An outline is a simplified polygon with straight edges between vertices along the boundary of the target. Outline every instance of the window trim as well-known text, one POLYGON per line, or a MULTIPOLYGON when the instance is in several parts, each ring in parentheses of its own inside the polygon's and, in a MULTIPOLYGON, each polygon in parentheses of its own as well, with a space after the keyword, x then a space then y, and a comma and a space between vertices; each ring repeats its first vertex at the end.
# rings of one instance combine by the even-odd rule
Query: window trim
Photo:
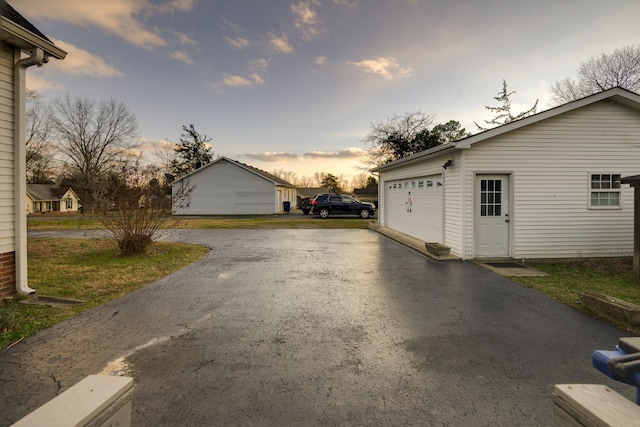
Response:
POLYGON ((600 189, 595 189, 591 188, 593 180, 593 175, 605 175, 618 176, 620 180, 623 174, 619 173, 613 173, 609 171, 604 171, 600 172, 589 172, 587 175, 587 208, 590 210, 618 210, 623 208, 623 194, 621 184, 618 188, 600 189), (618 205, 592 205, 592 195, 594 192, 601 193, 618 193, 618 205))

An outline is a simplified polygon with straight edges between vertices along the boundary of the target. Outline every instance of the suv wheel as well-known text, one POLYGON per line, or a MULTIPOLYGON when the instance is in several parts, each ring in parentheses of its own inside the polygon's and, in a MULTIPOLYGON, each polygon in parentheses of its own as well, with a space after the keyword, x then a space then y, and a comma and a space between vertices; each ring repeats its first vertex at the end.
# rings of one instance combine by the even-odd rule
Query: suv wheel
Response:
POLYGON ((368 210, 364 209, 360 211, 360 217, 363 219, 368 219, 370 216, 370 212, 368 210))
POLYGON ((324 219, 326 219, 328 217, 330 213, 328 209, 326 208, 321 208, 319 212, 319 216, 324 219))
POLYGON ((303 209, 303 214, 307 215, 308 214, 310 213, 310 209, 303 209))

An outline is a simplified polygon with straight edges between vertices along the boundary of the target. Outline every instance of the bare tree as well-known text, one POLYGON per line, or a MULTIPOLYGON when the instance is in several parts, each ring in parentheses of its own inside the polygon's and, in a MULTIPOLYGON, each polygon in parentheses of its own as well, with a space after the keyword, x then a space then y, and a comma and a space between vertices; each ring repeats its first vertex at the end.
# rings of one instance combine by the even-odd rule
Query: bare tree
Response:
POLYGON ((297 175, 294 171, 281 169, 277 169, 272 171, 271 174, 291 184, 296 185, 297 185, 297 175))
POLYGON ((104 185, 105 191, 99 205, 100 218, 105 227, 116 241, 123 256, 144 253, 146 249, 163 230, 170 228, 179 221, 172 216, 172 209, 180 208, 187 203, 192 188, 175 192, 170 196, 169 184, 162 184, 156 177, 158 172, 154 167, 140 168, 138 163, 131 165, 126 165, 111 171, 104 185))
POLYGON ((136 118, 123 103, 113 100, 97 102, 88 98, 80 97, 72 98, 67 96, 54 102, 52 121, 57 138, 58 148, 65 160, 68 168, 67 173, 75 179, 76 190, 80 192, 85 206, 93 208, 96 202, 105 192, 104 182, 110 170, 123 164, 131 154, 136 145, 134 139, 138 130, 136 118))
POLYGON ((437 124, 431 128, 435 116, 425 114, 419 110, 415 112, 406 112, 402 115, 395 115, 384 122, 370 123, 370 131, 364 139, 367 153, 363 158, 364 169, 369 169, 373 166, 378 166, 400 158, 406 157, 448 142, 454 141, 470 135, 461 125, 458 121, 452 120, 442 124, 437 124))
POLYGON ((390 161, 410 155, 425 149, 420 136, 427 132, 429 127, 433 124, 434 116, 425 114, 419 110, 415 112, 406 112, 401 115, 394 115, 385 122, 372 122, 370 125, 370 132, 365 136, 364 141, 368 149, 368 157, 365 161, 368 165, 373 166, 381 165, 390 161))
POLYGON ((620 87, 637 93, 640 92, 640 45, 633 45, 616 50, 609 54, 602 53, 599 57, 592 57, 577 68, 578 76, 576 80, 569 78, 556 82, 551 86, 552 102, 557 106, 578 99, 615 87, 620 87))
POLYGON ((171 169, 174 162, 177 161, 177 155, 176 151, 178 145, 168 140, 159 141, 159 143, 154 145, 154 153, 156 157, 160 160, 161 172, 163 174, 167 174, 171 173, 172 169, 171 169))
POLYGON ((503 125, 527 117, 536 113, 538 102, 538 98, 532 107, 527 110, 514 115, 511 111, 511 102, 510 97, 517 92, 513 91, 508 93, 506 80, 503 79, 502 89, 494 99, 502 104, 495 107, 485 106, 485 108, 495 114, 494 118, 490 120, 485 120, 486 127, 481 126, 476 122, 474 122, 480 131, 485 131, 494 127, 503 125))
POLYGON ((351 181, 351 187, 355 189, 356 188, 365 188, 367 185, 368 180, 371 175, 367 173, 361 173, 359 174, 354 176, 351 181))
POLYGON ((324 180, 327 174, 328 173, 322 172, 314 172, 312 179, 313 179, 314 183, 313 187, 314 186, 319 187, 323 186, 322 183, 324 180))
POLYGON ((306 176, 302 176, 297 179, 296 185, 301 188, 308 188, 317 187, 320 183, 313 177, 306 176))
POLYGON ((27 182, 32 183, 51 183, 53 172, 53 158, 50 147, 49 142, 52 131, 51 113, 49 108, 44 101, 41 95, 36 90, 28 90, 26 93, 26 156, 27 182))

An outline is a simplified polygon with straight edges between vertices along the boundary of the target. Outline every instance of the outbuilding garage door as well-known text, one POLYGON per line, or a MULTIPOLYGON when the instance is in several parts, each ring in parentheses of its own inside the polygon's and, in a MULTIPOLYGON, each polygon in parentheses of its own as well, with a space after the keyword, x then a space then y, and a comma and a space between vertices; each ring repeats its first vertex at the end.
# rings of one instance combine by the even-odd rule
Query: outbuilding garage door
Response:
POLYGON ((442 194, 443 188, 442 175, 433 175, 431 176, 421 177, 385 182, 385 196, 386 226, 406 234, 428 242, 442 242, 442 194))

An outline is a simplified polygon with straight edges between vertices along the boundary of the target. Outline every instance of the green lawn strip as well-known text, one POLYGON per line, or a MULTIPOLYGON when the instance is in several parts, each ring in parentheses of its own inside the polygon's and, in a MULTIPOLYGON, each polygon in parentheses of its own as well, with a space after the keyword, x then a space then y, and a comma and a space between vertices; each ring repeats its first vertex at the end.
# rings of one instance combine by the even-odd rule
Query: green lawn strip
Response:
POLYGON ((514 277, 511 278, 527 287, 534 289, 554 299, 571 306, 587 311, 579 302, 579 294, 583 292, 600 293, 624 300, 634 304, 640 305, 640 285, 633 280, 633 260, 629 257, 621 258, 597 258, 543 263, 531 262, 527 264, 531 267, 543 271, 551 275, 543 277, 514 277))
POLYGON ((163 242, 156 242, 149 246, 146 254, 121 258, 115 241, 107 239, 28 239, 28 266, 29 286, 37 290, 37 295, 84 300, 84 303, 68 308, 27 305, 19 303, 19 298, 0 307, 0 348, 87 310, 124 295, 149 283, 159 279, 199 259, 207 253, 208 249, 202 246, 163 242))
MULTIPOLYGON (((338 217, 323 219, 314 216, 294 217, 286 215, 275 215, 254 216, 249 216, 193 218, 187 217, 178 217, 167 221, 167 227, 171 228, 192 229, 277 229, 281 228, 290 229, 367 229, 370 221, 352 217, 338 217)), ((29 218, 27 225, 29 230, 38 231, 92 229, 103 229, 104 227, 100 220, 93 217, 84 217, 79 214, 68 218, 54 217, 47 219, 29 218)))
POLYGON ((86 218, 78 217, 75 216, 71 218, 34 219, 28 218, 27 225, 28 229, 47 231, 54 230, 67 230, 69 229, 78 230, 99 229, 104 228, 101 221, 90 217, 86 218))

